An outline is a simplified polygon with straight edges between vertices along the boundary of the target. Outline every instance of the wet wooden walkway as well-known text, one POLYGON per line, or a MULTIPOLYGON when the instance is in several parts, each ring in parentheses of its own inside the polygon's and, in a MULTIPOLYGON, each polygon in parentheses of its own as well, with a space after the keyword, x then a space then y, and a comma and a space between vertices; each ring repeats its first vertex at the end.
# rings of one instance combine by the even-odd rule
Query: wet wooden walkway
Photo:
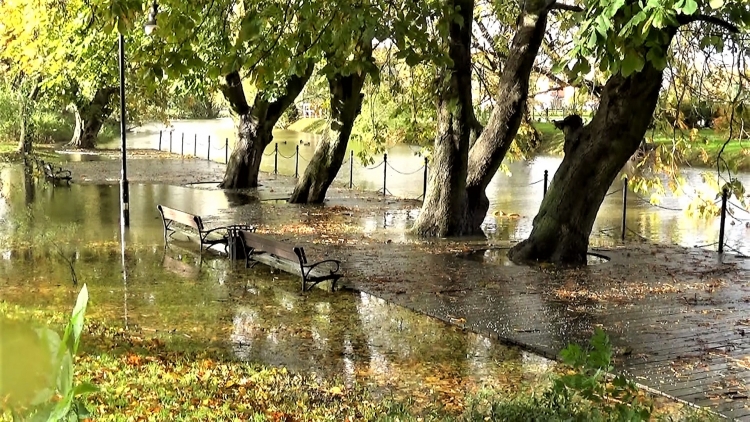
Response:
POLYGON ((615 366, 642 384, 679 399, 710 408, 731 418, 750 421, 750 276, 750 261, 726 255, 720 263, 715 252, 664 246, 628 245, 626 249, 602 251, 613 260, 581 270, 557 271, 509 266, 499 256, 503 250, 481 251, 477 253, 445 252, 446 246, 394 244, 379 248, 343 248, 336 254, 350 257, 344 264, 352 287, 418 311, 553 358, 569 342, 585 343, 595 327, 600 326, 609 334, 616 353, 615 366))

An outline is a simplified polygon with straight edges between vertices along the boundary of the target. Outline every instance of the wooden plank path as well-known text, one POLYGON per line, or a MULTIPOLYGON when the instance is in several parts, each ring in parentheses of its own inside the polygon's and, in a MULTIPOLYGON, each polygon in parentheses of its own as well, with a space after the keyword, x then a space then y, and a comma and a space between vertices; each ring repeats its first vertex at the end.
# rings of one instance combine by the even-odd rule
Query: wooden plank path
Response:
POLYGON ((605 251, 612 258, 610 262, 577 270, 557 271, 479 262, 460 253, 440 252, 451 248, 444 245, 416 244, 391 244, 381 247, 364 246, 339 248, 334 255, 343 259, 347 282, 354 288, 443 320, 553 358, 569 342, 585 343, 597 325, 609 334, 615 350, 615 367, 642 384, 688 402, 709 407, 731 418, 750 421, 750 276, 750 261, 728 256, 720 264, 715 252, 666 246, 628 245, 626 249, 605 251))

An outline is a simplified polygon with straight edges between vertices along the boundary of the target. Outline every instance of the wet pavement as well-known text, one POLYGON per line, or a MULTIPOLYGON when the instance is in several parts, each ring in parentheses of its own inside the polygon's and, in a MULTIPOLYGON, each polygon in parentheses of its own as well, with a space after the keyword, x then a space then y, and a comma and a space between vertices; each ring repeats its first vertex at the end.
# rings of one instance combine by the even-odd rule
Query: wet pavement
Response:
MULTIPOLYGON (((714 252, 635 242, 622 243, 602 234, 593 240, 594 251, 610 259, 575 271, 511 265, 502 257, 504 249, 519 239, 509 238, 500 224, 490 232, 490 239, 420 241, 405 232, 415 217, 420 203, 379 197, 377 194, 334 187, 325 206, 297 206, 275 201, 291 191, 292 178, 263 174, 262 187, 252 192, 219 192, 210 182, 189 188, 161 185, 134 185, 134 204, 139 197, 141 205, 134 205, 132 228, 127 240, 139 247, 128 256, 139 281, 124 296, 134 308, 126 311, 129 319, 153 330, 174 330, 173 326, 187 318, 178 312, 172 319, 154 315, 155 312, 165 313, 154 291, 168 295, 160 302, 190 314, 188 320, 222 320, 222 329, 194 327, 189 336, 203 331, 229 336, 241 357, 279 360, 279 363, 296 367, 325 364, 335 355, 335 371, 356 375, 357 369, 347 369, 350 344, 359 344, 357 350, 369 350, 364 365, 369 371, 398 367, 390 358, 427 356, 430 363, 441 360, 426 351, 456 350, 456 358, 464 369, 473 366, 459 356, 491 355, 471 348, 488 342, 487 337, 552 358, 569 342, 585 343, 595 327, 603 327, 616 348, 616 369, 628 373, 642 384, 733 417, 749 419, 747 380, 750 378, 750 348, 745 337, 750 327, 748 262, 728 255, 720 263, 714 252), (260 233, 303 244, 313 258, 335 258, 343 261, 345 283, 360 294, 313 292, 308 297, 297 293, 298 280, 258 265, 249 278, 243 269, 205 271, 181 258, 157 263, 155 258, 142 258, 143 249, 156 257, 161 231, 155 208, 157 201, 207 216, 209 222, 257 224, 260 233), (434 334, 413 328, 414 342, 402 340, 403 319, 393 304, 446 321, 456 328, 434 334), (480 333, 463 341, 474 345, 458 347, 445 340, 452 330, 480 333), (284 319, 295 313, 305 317, 302 331, 287 328, 293 324, 284 319), (343 320, 357 313, 357 330, 339 330, 343 320), (277 283, 289 287, 286 293, 264 290, 277 283), (385 326, 392 337, 378 338, 385 326), (288 357, 281 350, 303 351, 288 357), (379 309, 377 316, 367 315, 368 309, 379 309), (210 306, 231 300, 232 306, 210 306), (344 297, 349 304, 332 304, 344 297), (171 282, 181 287, 167 289, 171 282)), ((116 199, 106 214, 98 215, 102 230, 96 236, 111 239, 108 229, 116 222, 116 199)), ((101 289, 123 299, 122 280, 109 282, 101 289)), ((55 276, 36 275, 28 284, 40 283, 40 279, 65 279, 65 265, 59 265, 55 276)), ((15 256, 7 256, 3 268, 19 268, 15 256)), ((117 280, 116 265, 107 266, 112 280, 117 280)), ((99 258, 90 257, 85 268, 95 268, 99 258)), ((412 325, 437 324, 428 318, 412 325)), ((2 290, 4 297, 14 290, 7 285, 2 290)), ((165 178, 181 185, 182 177, 165 178)), ((23 203, 23 194, 9 201, 23 203)), ((111 194, 100 202, 113 202, 111 194)), ((85 189, 84 185, 61 189, 85 189)))

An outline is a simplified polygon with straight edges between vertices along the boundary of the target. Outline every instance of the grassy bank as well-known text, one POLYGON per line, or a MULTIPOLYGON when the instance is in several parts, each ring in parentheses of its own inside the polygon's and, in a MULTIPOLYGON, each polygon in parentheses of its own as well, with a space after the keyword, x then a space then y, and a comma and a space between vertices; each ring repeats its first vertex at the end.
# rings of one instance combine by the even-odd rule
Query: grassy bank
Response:
MULTIPOLYGON (((736 170, 750 171, 750 142, 733 139, 727 143, 728 133, 717 132, 711 129, 704 129, 693 132, 687 131, 678 131, 674 133, 657 133, 654 139, 655 144, 671 147, 675 138, 677 141, 678 149, 682 150, 685 164, 695 167, 715 167, 716 159, 723 146, 722 158, 736 170)), ((543 140, 539 150, 540 153, 556 155, 562 155, 564 139, 562 132, 554 128, 553 123, 539 122, 534 125, 542 134, 543 140)))
POLYGON ((325 129, 326 119, 320 118, 301 118, 290 125, 285 129, 292 131, 309 133, 314 134, 321 134, 324 129, 325 129))

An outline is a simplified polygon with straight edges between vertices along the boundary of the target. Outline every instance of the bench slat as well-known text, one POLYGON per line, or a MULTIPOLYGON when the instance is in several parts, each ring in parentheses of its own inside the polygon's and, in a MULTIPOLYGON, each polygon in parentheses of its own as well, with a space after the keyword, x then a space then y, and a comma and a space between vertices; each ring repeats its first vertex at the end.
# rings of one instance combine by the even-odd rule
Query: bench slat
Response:
POLYGON ((246 245, 260 251, 275 255, 280 258, 295 262, 297 265, 296 273, 300 273, 299 264, 299 258, 294 251, 294 245, 288 244, 243 230, 239 231, 242 237, 243 236, 246 245))
POLYGON ((158 208, 162 214, 164 219, 171 220, 184 225, 192 227, 200 231, 204 230, 201 218, 199 216, 191 214, 178 210, 167 207, 162 205, 157 205, 158 208))

